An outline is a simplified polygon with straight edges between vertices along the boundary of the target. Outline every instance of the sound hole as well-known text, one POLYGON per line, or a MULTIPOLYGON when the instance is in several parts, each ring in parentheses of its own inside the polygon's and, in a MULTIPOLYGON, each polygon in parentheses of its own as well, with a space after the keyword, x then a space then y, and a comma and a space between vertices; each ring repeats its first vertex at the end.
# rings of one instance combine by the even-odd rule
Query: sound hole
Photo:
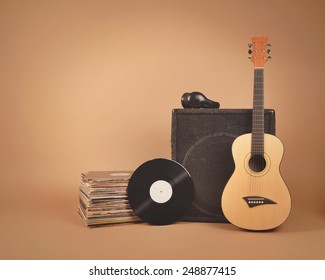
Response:
POLYGON ((256 154, 252 156, 249 161, 249 166, 252 171, 256 172, 260 172, 264 170, 266 166, 266 162, 265 158, 261 155, 260 154, 256 154))

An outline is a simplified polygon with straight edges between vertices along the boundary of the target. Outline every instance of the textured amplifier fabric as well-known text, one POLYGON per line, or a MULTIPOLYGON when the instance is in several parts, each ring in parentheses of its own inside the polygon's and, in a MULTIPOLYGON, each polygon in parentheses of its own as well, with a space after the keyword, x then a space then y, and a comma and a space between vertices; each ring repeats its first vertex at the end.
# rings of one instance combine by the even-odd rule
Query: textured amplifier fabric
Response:
MULTIPOLYGON (((224 187, 234 171, 234 162, 232 157, 231 146, 237 136, 247 133, 251 133, 252 127, 252 109, 174 109, 172 112, 172 159, 180 163, 188 170, 192 177, 194 185, 195 193, 193 204, 187 213, 183 216, 181 220, 186 221, 209 222, 228 222, 222 213, 221 204, 221 197, 224 187)), ((264 125, 266 133, 275 135, 275 111, 272 109, 265 109, 265 121, 264 125)))

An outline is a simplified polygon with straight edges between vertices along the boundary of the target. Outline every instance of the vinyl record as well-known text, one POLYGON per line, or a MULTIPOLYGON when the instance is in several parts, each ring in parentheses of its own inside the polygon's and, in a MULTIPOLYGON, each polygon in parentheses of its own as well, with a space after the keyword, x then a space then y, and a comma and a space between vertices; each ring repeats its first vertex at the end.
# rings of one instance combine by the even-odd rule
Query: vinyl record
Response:
POLYGON ((180 219, 190 207, 192 203, 194 195, 194 189, 192 179, 189 173, 183 166, 176 162, 171 160, 159 158, 145 162, 135 170, 129 182, 127 190, 129 202, 136 215, 143 220, 149 223, 159 225, 164 225, 173 223, 180 219))

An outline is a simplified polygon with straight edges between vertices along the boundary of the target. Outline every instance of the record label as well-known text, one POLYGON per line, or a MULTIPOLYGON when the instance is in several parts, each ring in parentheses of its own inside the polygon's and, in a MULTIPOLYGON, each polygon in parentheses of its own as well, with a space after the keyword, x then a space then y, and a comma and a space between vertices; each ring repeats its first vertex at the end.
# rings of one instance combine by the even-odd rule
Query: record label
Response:
POLYGON ((150 188, 150 196, 153 201, 159 203, 166 203, 172 196, 173 191, 172 188, 171 184, 170 184, 166 181, 162 180, 158 180, 153 183, 150 188))
POLYGON ((175 161, 160 158, 152 160, 146 162, 136 169, 130 179, 127 190, 129 202, 133 210, 138 217, 147 222, 153 224, 162 225, 174 223, 182 217, 190 207, 192 205, 194 194, 194 188, 191 176, 183 166, 175 161))

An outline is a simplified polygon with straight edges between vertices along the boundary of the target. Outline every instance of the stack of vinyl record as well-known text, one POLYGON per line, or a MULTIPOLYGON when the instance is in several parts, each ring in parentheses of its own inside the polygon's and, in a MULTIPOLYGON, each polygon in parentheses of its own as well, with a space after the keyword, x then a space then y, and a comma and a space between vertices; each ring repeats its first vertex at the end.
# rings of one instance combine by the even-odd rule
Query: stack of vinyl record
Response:
POLYGON ((80 215, 88 226, 96 226, 108 224, 114 224, 139 221, 139 218, 134 213, 130 206, 127 196, 127 188, 132 172, 128 171, 91 171, 86 173, 82 173, 81 177, 79 197, 79 203, 78 210, 80 215))

